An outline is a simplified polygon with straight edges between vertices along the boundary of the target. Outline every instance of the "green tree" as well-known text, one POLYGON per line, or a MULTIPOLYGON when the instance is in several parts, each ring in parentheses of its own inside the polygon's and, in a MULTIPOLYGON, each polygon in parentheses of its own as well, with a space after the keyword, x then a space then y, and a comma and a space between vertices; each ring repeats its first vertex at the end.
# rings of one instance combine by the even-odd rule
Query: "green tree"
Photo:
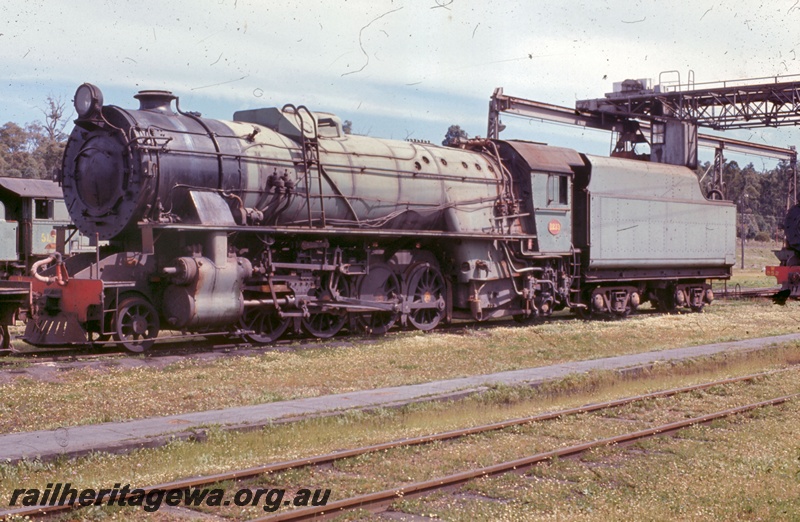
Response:
POLYGON ((28 128, 23 128, 11 121, 0 127, 0 175, 12 177, 24 177, 33 178, 40 177, 40 172, 45 168, 42 162, 31 153, 35 148, 34 136, 28 128))
POLYGON ((773 169, 763 173, 759 176, 760 180, 759 198, 753 206, 761 221, 759 225, 760 232, 765 232, 772 236, 778 235, 783 222, 787 208, 790 173, 788 162, 782 161, 773 169))
POLYGON ((69 119, 65 114, 66 103, 59 97, 51 96, 47 97, 45 109, 40 109, 44 117, 44 123, 37 121, 28 124, 23 127, 13 122, 9 122, 0 127, 0 176, 51 179, 53 172, 60 164, 67 137, 64 131, 69 119))

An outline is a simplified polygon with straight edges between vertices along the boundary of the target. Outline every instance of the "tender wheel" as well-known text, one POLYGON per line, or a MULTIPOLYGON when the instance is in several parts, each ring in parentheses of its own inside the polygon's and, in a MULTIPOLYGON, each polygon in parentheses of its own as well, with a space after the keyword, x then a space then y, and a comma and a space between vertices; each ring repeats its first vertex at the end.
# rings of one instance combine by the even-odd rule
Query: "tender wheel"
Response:
MULTIPOLYGON (((400 293, 400 283, 396 275, 388 265, 381 263, 370 266, 369 274, 360 277, 358 283, 358 298, 364 300, 386 302, 396 298, 400 293)), ((399 316, 399 312, 387 311, 360 313, 355 316, 355 322, 358 329, 374 335, 382 335, 389 331, 396 322, 399 316)))
POLYGON ((615 309, 613 313, 616 318, 626 318, 635 313, 639 303, 639 298, 638 293, 635 292, 625 296, 626 301, 624 309, 617 304, 615 309), (635 299, 636 301, 635 305, 631 302, 635 299))
POLYGON ((243 329, 250 330, 253 332, 244 334, 244 338, 249 342, 255 344, 268 344, 273 342, 280 338, 287 329, 291 322, 291 318, 281 318, 278 314, 277 310, 264 308, 253 307, 247 309, 241 320, 241 325, 243 329))
MULTIPOLYGON (((343 309, 339 311, 312 313, 310 317, 302 319, 302 326, 308 333, 318 338, 324 339, 332 337, 342 329, 347 321, 347 314, 343 309)), ((323 302, 328 301, 333 301, 334 297, 327 282, 327 278, 323 278, 322 288, 318 289, 316 297, 323 302)), ((344 277, 339 277, 336 284, 336 291, 342 296, 349 296, 349 285, 344 277)))
POLYGON ((580 303, 585 305, 583 306, 574 306, 571 310, 577 317, 583 320, 592 320, 597 317, 597 313, 593 309, 593 302, 592 300, 593 288, 586 288, 582 291, 580 303))
MULTIPOLYGON (((446 296, 446 286, 444 278, 439 270, 427 263, 413 268, 408 278, 406 294, 411 304, 434 304, 438 302, 444 303, 446 296)), ((408 318, 412 325, 419 330, 428 331, 436 327, 445 315, 445 306, 437 306, 432 308, 422 308, 414 309, 409 313, 408 318)))
POLYGON ((119 341, 124 348, 130 351, 139 353, 149 349, 154 343, 159 331, 159 320, 157 311, 148 301, 140 297, 129 297, 123 299, 118 306, 115 318, 115 340, 119 341))
POLYGON ((633 312, 632 311, 631 307, 627 307, 623 310, 614 312, 614 317, 621 319, 629 317, 633 312))

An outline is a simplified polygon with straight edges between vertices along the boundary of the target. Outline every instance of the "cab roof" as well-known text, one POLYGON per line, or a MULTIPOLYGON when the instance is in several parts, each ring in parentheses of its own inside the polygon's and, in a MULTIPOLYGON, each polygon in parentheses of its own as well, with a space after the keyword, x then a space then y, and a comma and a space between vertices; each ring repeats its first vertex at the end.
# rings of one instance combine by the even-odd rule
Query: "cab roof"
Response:
POLYGON ((0 187, 5 190, 21 197, 36 198, 63 199, 63 192, 58 183, 48 180, 36 179, 18 178, 0 177, 0 187))

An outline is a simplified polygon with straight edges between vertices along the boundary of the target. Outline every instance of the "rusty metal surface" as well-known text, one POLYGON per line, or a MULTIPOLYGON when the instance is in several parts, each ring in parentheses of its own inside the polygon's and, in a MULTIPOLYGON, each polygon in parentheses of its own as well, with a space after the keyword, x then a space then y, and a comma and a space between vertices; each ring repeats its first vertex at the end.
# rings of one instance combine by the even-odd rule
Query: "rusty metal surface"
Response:
POLYGON ((0 177, 0 187, 22 197, 38 198, 61 199, 63 196, 62 188, 56 183, 48 180, 21 178, 16 178, 0 177))
POLYGON ((32 292, 42 294, 63 289, 60 293, 59 304, 60 310, 65 313, 74 315, 78 321, 84 322, 88 319, 86 313, 89 305, 100 305, 103 301, 103 293, 104 281, 94 279, 72 279, 63 287, 55 283, 45 283, 34 278, 25 276, 13 276, 9 280, 30 283, 32 292))
POLYGON ((584 163, 579 153, 576 150, 537 143, 513 140, 505 142, 519 153, 528 163, 532 169, 547 172, 552 172, 572 174, 572 167, 582 167, 584 163))

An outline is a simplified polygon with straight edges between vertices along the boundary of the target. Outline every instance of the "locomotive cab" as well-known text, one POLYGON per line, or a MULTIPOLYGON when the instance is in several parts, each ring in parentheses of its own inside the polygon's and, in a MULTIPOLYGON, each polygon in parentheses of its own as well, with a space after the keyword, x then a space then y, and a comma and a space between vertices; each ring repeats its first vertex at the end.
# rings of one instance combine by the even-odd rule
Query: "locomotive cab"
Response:
POLYGON ((531 200, 539 253, 562 253, 569 252, 572 245, 572 205, 571 188, 573 181, 573 172, 531 171, 531 200))
POLYGON ((573 201, 572 188, 576 169, 582 168, 584 164, 579 154, 571 149, 553 147, 538 143, 518 141, 500 142, 500 154, 512 174, 515 192, 520 204, 519 212, 523 219, 524 232, 536 236, 535 245, 526 248, 527 253, 541 255, 560 255, 569 254, 572 249, 572 209, 573 201))
MULTIPOLYGON (((570 305, 574 285, 578 284, 574 270, 573 257, 575 253, 572 242, 572 183, 577 169, 583 168, 583 160, 576 151, 531 142, 519 141, 498 141, 493 143, 511 187, 511 201, 504 201, 496 210, 497 219, 505 223, 503 231, 515 238, 499 242, 482 263, 483 270, 461 271, 455 305, 464 306, 465 293, 473 319, 511 315, 520 320, 546 315, 570 305)), ((473 261, 463 242, 454 257, 469 260, 471 268, 473 261)), ((480 251, 482 242, 476 239, 472 251, 480 251)))
MULTIPOLYGON (((56 228, 70 226, 70 218, 60 189, 57 184, 49 180, 10 178, 0 178, 0 201, 4 207, 0 212, 5 221, 2 225, 4 241, 3 246, 5 252, 3 256, 4 269, 7 274, 22 274, 36 261, 56 251, 56 228)), ((79 237, 66 245, 62 254, 69 255, 76 253, 85 237, 79 237)))

